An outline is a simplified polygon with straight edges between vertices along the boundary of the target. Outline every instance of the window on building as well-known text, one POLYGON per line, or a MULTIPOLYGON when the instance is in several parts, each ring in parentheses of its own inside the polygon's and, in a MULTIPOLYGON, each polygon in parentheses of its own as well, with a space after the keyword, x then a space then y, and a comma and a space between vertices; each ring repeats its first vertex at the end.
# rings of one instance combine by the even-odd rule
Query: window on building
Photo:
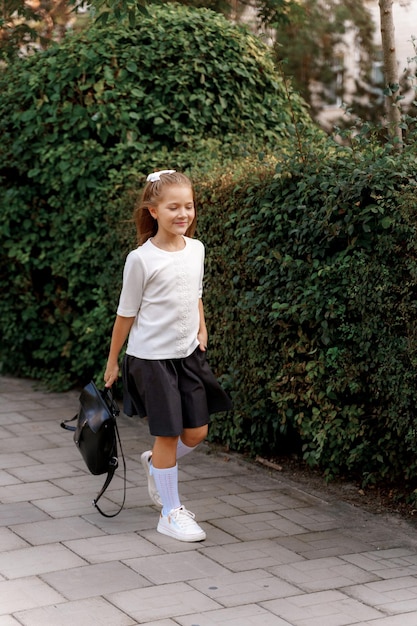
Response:
POLYGON ((324 97, 325 105, 329 107, 339 107, 343 104, 344 86, 344 60, 343 55, 339 54, 334 57, 329 68, 330 72, 330 76, 324 87, 324 97))
POLYGON ((384 68, 383 61, 382 50, 378 50, 376 53, 375 59, 373 60, 372 65, 371 75, 372 83, 375 87, 383 88, 385 82, 384 75, 384 68))

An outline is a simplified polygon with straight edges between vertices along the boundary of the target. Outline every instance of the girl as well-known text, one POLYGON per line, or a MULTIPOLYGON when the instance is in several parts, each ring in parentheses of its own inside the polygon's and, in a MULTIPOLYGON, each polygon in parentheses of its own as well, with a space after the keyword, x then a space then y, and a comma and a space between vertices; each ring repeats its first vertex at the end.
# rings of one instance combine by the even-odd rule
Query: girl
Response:
POLYGON ((173 170, 163 170, 149 175, 134 216, 140 246, 127 255, 123 276, 123 282, 104 379, 107 388, 112 386, 119 374, 118 358, 125 341, 129 337, 123 365, 124 409, 128 415, 147 416, 151 435, 155 436, 153 449, 142 454, 141 459, 147 475, 149 494, 154 503, 162 507, 157 529, 160 533, 188 542, 205 540, 206 534, 195 521, 195 516, 181 504, 178 492, 178 459, 192 451, 207 436, 209 414, 231 409, 230 400, 218 383, 206 362, 207 335, 202 298, 202 287, 204 268, 204 246, 199 240, 192 239, 196 226, 196 214, 192 184, 188 177, 173 170))

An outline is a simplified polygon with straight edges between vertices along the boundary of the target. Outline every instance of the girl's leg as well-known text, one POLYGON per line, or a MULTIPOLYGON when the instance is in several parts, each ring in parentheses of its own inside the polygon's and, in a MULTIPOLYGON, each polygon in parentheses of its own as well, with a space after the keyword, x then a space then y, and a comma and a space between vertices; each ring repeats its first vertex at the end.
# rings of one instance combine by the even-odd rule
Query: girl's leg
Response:
POLYGON ((162 469, 175 468, 176 464, 176 450, 178 437, 156 437, 153 450, 144 451, 141 456, 141 461, 147 475, 148 487, 148 492, 151 499, 156 506, 163 507, 163 502, 155 479, 156 475, 154 470, 162 469))
POLYGON ((179 508, 181 505, 178 492, 178 467, 176 461, 176 452, 178 437, 164 437, 156 436, 152 454, 152 467, 151 471, 155 484, 163 505, 162 514, 167 516, 172 509, 179 508))
POLYGON ((208 426, 206 425, 201 427, 185 429, 180 437, 156 437, 154 446, 152 451, 148 450, 141 455, 141 461, 146 473, 148 481, 148 492, 151 499, 156 506, 163 506, 162 501, 155 482, 155 478, 153 468, 160 469, 166 469, 175 466, 178 459, 193 451, 198 444, 206 438, 208 430, 208 426))
POLYGON ((184 429, 183 432, 178 440, 176 455, 177 460, 182 457, 191 452, 206 438, 208 431, 208 426, 206 425, 201 427, 195 428, 184 429))
POLYGON ((176 453, 178 437, 167 437, 157 436, 155 439, 152 451, 152 467, 160 469, 164 469, 172 467, 176 465, 176 453))
POLYGON ((152 464, 151 473, 163 505, 157 529, 161 533, 175 538, 182 541, 200 541, 205 539, 206 535, 194 520, 194 514, 186 510, 181 504, 178 491, 178 466, 176 462, 177 437, 156 437, 152 454, 152 464))

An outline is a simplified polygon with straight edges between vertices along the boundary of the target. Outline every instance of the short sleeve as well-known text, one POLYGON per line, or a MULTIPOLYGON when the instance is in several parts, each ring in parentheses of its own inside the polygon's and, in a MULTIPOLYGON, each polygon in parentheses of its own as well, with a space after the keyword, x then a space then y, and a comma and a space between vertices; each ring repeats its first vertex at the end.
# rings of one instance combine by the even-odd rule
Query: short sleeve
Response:
POLYGON ((143 292, 146 280, 146 268, 142 259, 136 249, 127 255, 123 273, 123 282, 117 312, 118 315, 124 317, 135 317, 138 313, 140 309, 142 300, 143 292))

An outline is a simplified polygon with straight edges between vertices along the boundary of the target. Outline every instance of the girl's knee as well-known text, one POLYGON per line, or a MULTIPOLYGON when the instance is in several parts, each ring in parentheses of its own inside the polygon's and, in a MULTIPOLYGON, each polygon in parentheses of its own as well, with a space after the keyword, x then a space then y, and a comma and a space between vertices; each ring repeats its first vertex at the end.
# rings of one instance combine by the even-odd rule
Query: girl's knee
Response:
POLYGON ((187 446, 191 448, 196 446, 200 443, 207 437, 208 431, 208 424, 200 427, 189 429, 184 429, 183 434, 182 432, 181 438, 182 442, 187 446))

